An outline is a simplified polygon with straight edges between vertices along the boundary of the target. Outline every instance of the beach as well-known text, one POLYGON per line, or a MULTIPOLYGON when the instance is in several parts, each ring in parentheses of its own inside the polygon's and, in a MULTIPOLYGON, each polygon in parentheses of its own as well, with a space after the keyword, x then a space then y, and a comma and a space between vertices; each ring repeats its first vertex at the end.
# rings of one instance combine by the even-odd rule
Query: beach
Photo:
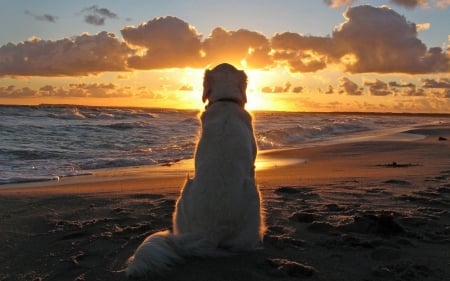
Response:
MULTIPOLYGON (((301 148, 264 151, 260 155, 262 165, 257 169, 256 178, 262 194, 267 226, 263 248, 254 252, 213 259, 188 258, 163 276, 154 276, 152 280, 388 280, 450 280, 450 125, 441 124, 409 130, 406 134, 424 136, 413 140, 404 140, 397 136, 354 141, 301 148)), ((161 166, 99 170, 91 175, 62 178, 58 180, 4 185, 0 187, 0 280, 127 280, 122 270, 135 249, 148 235, 171 227, 171 218, 180 189, 188 174, 193 175, 193 161, 187 160, 161 166)))

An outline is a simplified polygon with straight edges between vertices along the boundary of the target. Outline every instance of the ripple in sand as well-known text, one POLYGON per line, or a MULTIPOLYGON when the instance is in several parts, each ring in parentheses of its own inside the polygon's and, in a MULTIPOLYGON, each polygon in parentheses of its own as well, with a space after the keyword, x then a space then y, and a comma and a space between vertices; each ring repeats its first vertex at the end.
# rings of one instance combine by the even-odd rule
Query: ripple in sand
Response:
POLYGON ((267 259, 267 264, 273 268, 271 275, 283 277, 310 277, 314 275, 317 271, 314 267, 297 262, 285 259, 277 258, 272 259, 267 259))

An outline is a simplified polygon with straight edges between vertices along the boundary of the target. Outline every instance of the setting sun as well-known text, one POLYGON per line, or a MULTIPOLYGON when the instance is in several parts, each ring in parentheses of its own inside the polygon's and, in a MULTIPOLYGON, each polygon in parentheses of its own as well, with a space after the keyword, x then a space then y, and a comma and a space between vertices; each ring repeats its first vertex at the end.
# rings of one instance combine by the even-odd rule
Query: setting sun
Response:
POLYGON ((3 1, 0 11, 0 268, 0 280, 171 280, 414 280, 449 280, 450 202, 450 0, 223 0, 117 1, 21 0, 3 1))

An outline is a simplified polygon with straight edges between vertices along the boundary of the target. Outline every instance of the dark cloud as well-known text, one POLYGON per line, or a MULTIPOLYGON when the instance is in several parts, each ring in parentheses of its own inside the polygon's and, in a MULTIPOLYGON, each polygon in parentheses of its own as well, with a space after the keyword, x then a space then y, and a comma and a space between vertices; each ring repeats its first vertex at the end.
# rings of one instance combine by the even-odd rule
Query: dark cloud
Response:
POLYGON ((0 47, 0 76, 10 75, 25 76, 46 76, 85 75, 107 71, 123 71, 127 70, 125 62, 131 51, 125 43, 119 41, 113 33, 102 32, 96 35, 91 35, 85 34, 72 38, 68 38, 57 41, 34 39, 16 44, 10 43, 0 47))
POLYGON ((423 96, 426 96, 426 93, 424 89, 415 87, 410 87, 406 89, 402 92, 403 97, 404 96, 417 97, 423 96))
POLYGON ((30 15, 31 16, 35 19, 40 21, 44 21, 48 22, 55 23, 58 18, 57 16, 51 15, 49 14, 37 15, 27 10, 25 12, 26 15, 30 15))
POLYGON ((304 89, 305 88, 301 86, 297 86, 293 88, 292 91, 294 93, 302 93, 304 89))
POLYGON ((16 86, 10 85, 11 86, 4 87, 0 87, 0 97, 5 98, 20 98, 31 97, 37 94, 36 90, 34 90, 28 87, 18 88, 16 86))
POLYGON ((85 22, 90 24, 100 26, 100 25, 104 25, 105 21, 105 18, 97 15, 86 15, 85 18, 85 22))
POLYGON ((392 2, 394 4, 405 7, 411 9, 413 9, 419 6, 421 6, 425 7, 428 3, 430 1, 426 0, 390 0, 390 2, 392 2))
POLYGON ((54 96, 56 94, 57 88, 53 86, 49 85, 45 85, 38 90, 42 97, 43 96, 45 97, 50 96, 54 96))
POLYGON ((328 85, 328 90, 324 93, 327 94, 333 94, 334 93, 334 89, 332 85, 328 85))
POLYGON ((401 88, 410 87, 414 87, 417 86, 412 83, 400 83, 396 81, 392 81, 388 83, 391 88, 401 88))
POLYGON ((76 83, 58 87, 50 85, 43 86, 38 89, 32 89, 28 87, 18 88, 14 86, 0 87, 0 97, 5 98, 21 98, 25 97, 32 98, 50 97, 67 98, 78 98, 82 97, 91 98, 109 98, 130 97, 134 96, 134 92, 129 87, 118 87, 114 84, 94 83, 76 83))
POLYGON ((365 82, 364 84, 365 86, 369 86, 369 93, 373 96, 383 96, 392 95, 393 93, 389 88, 387 83, 384 82, 380 80, 377 79, 373 82, 365 82))
POLYGON ((140 48, 144 50, 144 54, 132 56, 128 59, 129 66, 138 69, 151 69, 179 67, 196 67, 200 66, 201 57, 200 52, 201 45, 200 36, 195 29, 187 23, 175 17, 162 17, 151 20, 136 27, 128 26, 121 30, 122 36, 127 43, 140 48))
POLYGON ((356 83, 350 80, 350 79, 346 77, 343 77, 339 79, 339 89, 340 87, 339 93, 341 94, 345 94, 354 96, 358 96, 363 94, 363 89, 359 87, 356 83))
POLYGON ((450 78, 442 78, 438 80, 438 81, 434 79, 422 79, 422 87, 425 88, 434 88, 449 89, 450 87, 450 78))
POLYGON ((102 98, 110 97, 114 96, 115 97, 117 96, 116 87, 111 83, 107 84, 99 83, 93 83, 89 84, 83 83, 79 83, 81 84, 70 84, 69 87, 69 91, 77 90, 78 91, 83 93, 83 95, 91 97, 102 98))
MULTIPOLYGON (((261 92, 266 93, 286 93, 290 92, 292 85, 290 82, 288 82, 283 86, 267 86, 262 88, 261 91, 261 92)), ((299 93, 301 92, 303 88, 301 87, 294 87, 296 88, 292 89, 292 92, 299 93)))
POLYGON ((94 5, 89 7, 82 10, 81 13, 85 14, 85 22, 89 24, 100 26, 105 24, 106 19, 114 19, 118 18, 117 14, 113 13, 109 9, 105 8, 100 8, 96 5, 94 5))

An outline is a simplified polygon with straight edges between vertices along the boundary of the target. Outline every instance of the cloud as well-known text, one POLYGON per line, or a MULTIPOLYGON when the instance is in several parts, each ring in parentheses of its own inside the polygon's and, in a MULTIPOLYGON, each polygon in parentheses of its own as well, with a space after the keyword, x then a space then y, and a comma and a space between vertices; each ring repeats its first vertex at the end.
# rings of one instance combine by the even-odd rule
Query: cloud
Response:
POLYGON ((416 85, 412 83, 400 83, 396 81, 392 81, 388 83, 391 88, 399 88, 412 87, 416 87, 416 85))
POLYGON ((415 97, 419 97, 426 96, 426 94, 425 90, 421 88, 411 87, 406 89, 402 92, 403 96, 415 97))
POLYGON ((48 22, 55 23, 58 18, 57 16, 51 15, 49 14, 37 15, 27 10, 25 12, 26 15, 30 15, 31 16, 35 19, 39 21, 44 21, 48 22))
POLYGON ((11 86, 4 87, 0 87, 0 97, 5 98, 20 98, 31 97, 35 95, 36 95, 36 90, 34 90, 28 87, 18 88, 16 86, 10 85, 11 86))
POLYGON ((330 60, 334 57, 339 56, 340 52, 339 48, 333 44, 332 38, 327 37, 305 36, 296 33, 286 32, 281 34, 277 34, 272 37, 271 41, 274 52, 273 57, 275 61, 287 63, 293 72, 313 72, 325 68, 330 60))
POLYGON ((397 5, 402 6, 409 9, 413 9, 419 6, 422 7, 426 7, 428 4, 429 0, 390 0, 390 2, 397 5))
POLYGON ((430 29, 431 25, 430 23, 419 23, 421 24, 416 24, 416 27, 417 31, 427 30, 430 29))
POLYGON ((95 35, 84 34, 71 38, 67 38, 55 41, 47 40, 43 40, 36 38, 16 44, 9 43, 0 47, 0 76, 10 75, 25 76, 67 76, 71 75, 75 76, 92 74, 107 71, 127 71, 126 59, 131 52, 128 46, 117 38, 113 33, 102 32, 95 35))
POLYGON ((394 93, 390 90, 389 89, 388 84, 380 80, 376 79, 374 82, 370 82, 368 81, 364 83, 365 86, 369 86, 369 93, 373 96, 384 96, 391 95, 394 93))
POLYGON ((85 18, 85 22, 89 24, 100 26, 100 25, 104 25, 105 21, 105 18, 100 16, 91 14, 92 15, 86 15, 85 18))
POLYGON ((356 83, 352 81, 348 78, 347 77, 343 77, 339 79, 339 93, 344 94, 355 96, 359 96, 363 94, 363 89, 359 87, 356 83))
POLYGON ((292 91, 294 93, 302 93, 304 89, 305 88, 301 86, 297 86, 293 88, 292 91))
POLYGON ((354 1, 355 0, 323 0, 325 4, 326 4, 331 7, 334 8, 338 7, 351 5, 354 1))
POLYGON ((105 24, 106 19, 114 19, 118 18, 117 14, 113 13, 109 9, 105 8, 100 8, 96 5, 94 5, 89 7, 82 10, 81 13, 88 13, 86 14, 85 15, 85 22, 89 24, 100 26, 105 24))
POLYGON ((439 80, 431 79, 422 79, 422 87, 427 88, 437 88, 446 89, 450 89, 450 78, 440 78, 439 80))
MULTIPOLYGON (((414 9, 418 7, 425 8, 432 6, 444 9, 449 6, 450 6, 450 0, 390 0, 391 3, 395 5, 403 7, 409 9, 414 9)), ((354 0, 323 0, 325 4, 326 4, 331 7, 334 8, 345 6, 350 6, 356 2, 358 1, 354 0)))
MULTIPOLYGON (((9 75, 32 75, 47 76, 70 75, 87 75, 107 71, 120 71, 138 69, 191 68, 202 68, 225 61, 250 68, 266 69, 275 66, 287 66, 291 72, 314 72, 336 66, 349 73, 400 73, 417 74, 450 72, 450 51, 438 47, 428 48, 417 36, 417 25, 409 22, 396 12, 386 7, 359 6, 346 9, 344 22, 334 29, 331 36, 307 36, 290 32, 279 33, 269 38, 260 33, 244 29, 229 31, 220 27, 216 28, 204 40, 194 27, 179 18, 169 16, 153 19, 138 26, 126 26, 121 31, 123 40, 118 39, 114 34, 105 32, 94 35, 83 34, 79 36, 53 41, 46 41, 35 38, 18 44, 10 43, 0 47, 0 76, 9 75)), ((96 13, 104 17, 112 17, 116 15, 106 9, 93 6, 82 11, 96 13)))
POLYGON ((334 89, 332 85, 328 85, 328 88, 326 92, 325 90, 325 94, 334 94, 334 89))
POLYGON ((443 93, 443 97, 446 98, 450 99, 450 89, 445 89, 443 93))
POLYGON ((289 82, 285 82, 287 83, 283 86, 266 86, 261 89, 261 92, 266 93, 290 93, 292 88, 292 92, 297 93, 301 93, 303 89, 303 88, 299 86, 297 87, 291 88, 292 86, 293 85, 289 82))
POLYGON ((190 92, 194 90, 193 86, 189 85, 182 85, 179 89, 179 91, 186 91, 190 92))
POLYGON ((374 7, 365 5, 347 9, 344 15, 346 21, 334 29, 331 37, 304 36, 296 33, 288 32, 277 34, 271 38, 271 46, 273 50, 273 58, 276 63, 286 63, 292 72, 314 72, 325 68, 332 64, 342 65, 346 71, 353 73, 362 73, 366 72, 387 73, 395 72, 415 74, 419 73, 450 72, 450 57, 440 48, 428 48, 417 37, 417 29, 415 24, 409 22, 396 12, 386 7, 374 7))
POLYGON ((435 3, 436 1, 436 6, 442 9, 446 9, 449 5, 450 7, 450 0, 436 0, 435 3))
POLYGON ((216 64, 224 61, 228 61, 232 63, 238 64, 244 59, 249 67, 260 67, 262 68, 272 63, 269 55, 270 49, 270 44, 268 39, 262 34, 244 29, 240 29, 236 31, 228 31, 220 27, 214 29, 207 39, 206 38, 202 44, 202 51, 204 52, 204 56, 203 60, 208 64, 216 64))
MULTIPOLYGON (((69 85, 57 87, 50 85, 46 85, 36 89, 32 89, 28 87, 18 88, 12 85, 5 87, 0 87, 0 97, 5 98, 21 98, 25 97, 32 98, 50 97, 65 98, 108 98, 131 97, 135 95, 134 91, 132 91, 130 87, 119 87, 110 83, 105 84, 103 83, 73 83, 69 85)), ((136 96, 140 97, 137 93, 136 96)))
POLYGON ((404 17, 400 15, 396 12, 386 7, 381 7, 377 8, 365 5, 347 9, 345 15, 346 21, 335 29, 333 33, 333 38, 336 45, 342 47, 346 53, 354 54, 355 58, 355 62, 346 65, 346 70, 353 73, 370 72, 387 73, 392 72, 409 73, 414 74, 419 73, 446 72, 450 71, 449 57, 443 52, 441 48, 431 48, 427 50, 426 46, 417 37, 417 32, 416 25, 407 21, 404 17))
POLYGON ((196 67, 200 66, 201 57, 200 52, 201 43, 200 39, 201 37, 195 29, 187 23, 175 17, 162 17, 151 20, 136 27, 132 26, 128 26, 122 29, 121 33, 125 41, 129 44, 140 49, 144 53, 141 55, 136 55, 132 56, 127 60, 130 67, 138 69, 155 69, 179 67, 196 67))

